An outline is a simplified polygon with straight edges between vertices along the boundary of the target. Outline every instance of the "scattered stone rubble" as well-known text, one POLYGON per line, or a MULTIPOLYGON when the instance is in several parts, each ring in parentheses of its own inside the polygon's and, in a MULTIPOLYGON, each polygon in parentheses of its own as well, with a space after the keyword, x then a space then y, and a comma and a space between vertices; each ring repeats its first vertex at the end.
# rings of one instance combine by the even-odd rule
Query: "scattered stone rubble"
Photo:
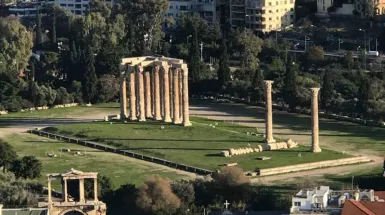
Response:
POLYGON ((221 152, 221 156, 227 157, 231 157, 237 155, 241 155, 253 153, 257 152, 270 151, 283 149, 294 148, 299 144, 290 139, 288 139, 288 140, 284 142, 272 143, 263 145, 259 145, 253 148, 251 147, 242 148, 236 149, 232 148, 221 152))

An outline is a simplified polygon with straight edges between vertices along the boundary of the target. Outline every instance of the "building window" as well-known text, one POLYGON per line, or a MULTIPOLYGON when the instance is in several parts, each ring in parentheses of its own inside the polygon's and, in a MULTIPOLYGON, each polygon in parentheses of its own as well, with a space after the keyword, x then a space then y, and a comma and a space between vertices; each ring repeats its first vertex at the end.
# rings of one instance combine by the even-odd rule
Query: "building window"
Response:
POLYGON ((66 7, 66 4, 60 4, 61 7, 66 7))
POLYGON ((279 5, 279 2, 277 0, 276 5, 279 5))
POLYGON ((279 17, 276 17, 276 20, 279 20, 279 17))
POLYGON ((301 202, 294 202, 294 206, 301 206, 301 202))
POLYGON ((325 11, 325 6, 323 6, 323 11, 325 11))
POLYGON ((293 4, 294 0, 290 0, 290 3, 293 4))
POLYGON ((290 11, 294 11, 294 8, 290 8, 290 11))
POLYGON ((287 1, 285 0, 284 4, 286 5, 287 3, 287 1))
POLYGON ((76 4, 75 7, 76 8, 80 9, 81 8, 81 4, 76 4))
POLYGON ((270 6, 272 6, 272 3, 270 2, 267 4, 270 6))
POLYGON ((270 17, 269 20, 270 21, 273 19, 270 17))

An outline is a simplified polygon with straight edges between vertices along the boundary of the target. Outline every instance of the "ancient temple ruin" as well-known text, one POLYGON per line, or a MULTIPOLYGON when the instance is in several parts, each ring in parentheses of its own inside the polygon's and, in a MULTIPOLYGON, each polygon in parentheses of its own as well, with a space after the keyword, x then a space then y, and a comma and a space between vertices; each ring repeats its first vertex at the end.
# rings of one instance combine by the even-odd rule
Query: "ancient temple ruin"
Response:
POLYGON ((47 206, 49 215, 106 215, 106 204, 98 200, 98 196, 97 175, 99 173, 93 172, 84 172, 76 170, 71 168, 70 170, 64 173, 56 173, 47 175, 48 181, 48 199, 47 206), (69 195, 68 190, 68 181, 78 181, 79 185, 78 184, 79 191, 78 195, 78 199, 75 199, 69 195), (53 198, 52 193, 52 180, 60 180, 62 187, 61 198, 53 198), (86 199, 85 194, 84 185, 84 181, 87 180, 93 180, 93 199, 86 199))
POLYGON ((187 64, 183 63, 183 60, 159 56, 146 56, 142 57, 123 58, 120 67, 121 74, 120 81, 120 107, 121 109, 120 118, 125 119, 143 121, 150 119, 167 122, 171 122, 175 124, 181 124, 184 126, 190 126, 189 113, 188 73, 188 69, 187 64), (129 107, 127 104, 127 79, 129 84, 129 107), (127 111, 129 108, 129 114, 127 111))

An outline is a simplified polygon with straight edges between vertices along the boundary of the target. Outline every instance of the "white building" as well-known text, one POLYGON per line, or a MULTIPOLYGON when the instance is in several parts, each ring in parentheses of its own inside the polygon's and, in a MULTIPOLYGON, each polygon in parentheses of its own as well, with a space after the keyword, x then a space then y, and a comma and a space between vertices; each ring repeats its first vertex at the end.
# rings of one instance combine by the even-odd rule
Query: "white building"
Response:
POLYGON ((292 203, 291 212, 300 211, 311 211, 315 209, 322 209, 327 207, 328 205, 328 201, 330 197, 330 190, 329 186, 320 186, 320 188, 304 189, 300 190, 296 195, 292 197, 292 203))
MULTIPOLYGON (((45 0, 46 3, 54 3, 70 11, 75 14, 79 15, 83 15, 87 13, 89 6, 89 1, 91 0, 45 0)), ((105 2, 111 4, 115 1, 111 0, 102 0, 105 2)))
POLYGON ((174 22, 173 24, 169 24, 166 26, 170 27, 174 27, 178 26, 178 22, 179 18, 180 17, 184 14, 189 13, 197 13, 210 24, 214 23, 216 20, 216 0, 170 0, 169 8, 167 12, 167 14, 165 14, 166 18, 173 20, 174 22))

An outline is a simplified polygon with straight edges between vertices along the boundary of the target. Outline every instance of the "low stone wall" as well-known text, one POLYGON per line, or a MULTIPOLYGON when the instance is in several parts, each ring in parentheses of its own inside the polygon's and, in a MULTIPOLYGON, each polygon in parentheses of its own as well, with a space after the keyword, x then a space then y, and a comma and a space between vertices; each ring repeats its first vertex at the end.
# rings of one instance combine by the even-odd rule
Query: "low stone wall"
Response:
POLYGON ((275 168, 261 169, 258 171, 258 175, 263 176, 273 175, 292 172, 302 171, 320 168, 339 166, 353 164, 361 163, 370 162, 371 160, 365 156, 361 156, 359 157, 346 158, 342 159, 332 160, 317 162, 308 163, 295 165, 280 167, 275 168))
MULTIPOLYGON (((34 107, 26 109, 21 109, 21 112, 33 111, 40 110, 46 110, 51 109, 47 106, 43 106, 39 107, 34 107)), ((80 105, 77 103, 70 103, 68 104, 56 105, 51 108, 55 109, 59 108, 72 107, 80 105)), ((0 114, 1 116, 1 112, 0 114)))

